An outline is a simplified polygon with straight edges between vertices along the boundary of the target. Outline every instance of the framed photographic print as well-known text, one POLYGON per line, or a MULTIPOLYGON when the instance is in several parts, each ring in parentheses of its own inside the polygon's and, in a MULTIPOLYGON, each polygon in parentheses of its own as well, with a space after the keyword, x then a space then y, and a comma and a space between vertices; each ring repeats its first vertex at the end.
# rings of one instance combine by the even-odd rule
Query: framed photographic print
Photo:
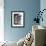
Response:
POLYGON ((14 27, 24 27, 24 11, 12 11, 11 14, 11 26, 14 27))

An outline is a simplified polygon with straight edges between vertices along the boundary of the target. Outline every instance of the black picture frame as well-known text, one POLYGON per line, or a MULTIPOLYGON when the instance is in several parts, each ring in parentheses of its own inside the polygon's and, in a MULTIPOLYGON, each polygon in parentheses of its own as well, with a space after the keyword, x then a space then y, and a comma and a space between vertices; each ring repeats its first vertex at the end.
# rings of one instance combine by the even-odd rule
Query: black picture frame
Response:
POLYGON ((16 27, 14 28, 20 27, 20 28, 25 26, 25 15, 24 11, 11 11, 11 27, 16 27))

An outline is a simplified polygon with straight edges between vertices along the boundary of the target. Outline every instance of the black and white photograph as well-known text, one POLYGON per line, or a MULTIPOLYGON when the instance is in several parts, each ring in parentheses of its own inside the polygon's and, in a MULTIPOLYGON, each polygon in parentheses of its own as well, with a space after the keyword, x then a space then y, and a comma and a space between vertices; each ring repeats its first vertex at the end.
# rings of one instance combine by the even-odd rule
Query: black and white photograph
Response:
POLYGON ((11 23, 12 27, 23 27, 24 25, 24 11, 12 11, 11 14, 11 23))

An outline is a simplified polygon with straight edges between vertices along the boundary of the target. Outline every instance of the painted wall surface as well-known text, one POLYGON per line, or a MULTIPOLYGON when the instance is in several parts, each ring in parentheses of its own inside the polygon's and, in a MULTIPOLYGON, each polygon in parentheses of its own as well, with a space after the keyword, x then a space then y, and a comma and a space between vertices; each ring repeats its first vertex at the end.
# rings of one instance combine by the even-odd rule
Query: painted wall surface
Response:
MULTIPOLYGON (((43 17, 43 23, 41 20, 40 25, 41 25, 46 27, 46 10, 44 10, 42 17, 43 17)), ((40 3, 40 8, 42 12, 43 9, 46 9, 46 0, 41 0, 40 3)))
POLYGON ((4 32, 5 40, 10 41, 17 41, 21 38, 25 36, 29 31, 32 31, 32 22, 35 16, 36 17, 37 16, 36 13, 37 12, 40 10, 40 0, 4 0, 5 3, 3 4, 5 5, 4 10, 4 28, 5 26, 4 32), (25 13, 25 27, 23 28, 12 28, 11 25, 11 11, 24 11, 25 13))

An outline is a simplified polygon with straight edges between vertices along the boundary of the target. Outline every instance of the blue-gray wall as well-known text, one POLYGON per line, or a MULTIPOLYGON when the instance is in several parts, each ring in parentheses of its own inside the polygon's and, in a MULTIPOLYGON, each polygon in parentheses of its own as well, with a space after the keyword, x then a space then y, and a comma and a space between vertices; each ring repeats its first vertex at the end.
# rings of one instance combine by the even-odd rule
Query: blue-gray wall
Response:
POLYGON ((4 30, 5 40, 10 41, 17 41, 21 38, 25 36, 29 31, 32 31, 32 26, 34 17, 36 17, 36 12, 38 12, 40 8, 40 0, 5 0, 4 3, 5 1, 4 5, 5 5, 4 9, 5 7, 4 12, 4 27, 5 29, 4 30), (12 28, 11 25, 11 11, 24 11, 25 13, 25 27, 23 28, 12 28))
MULTIPOLYGON (((40 25, 41 25, 46 27, 46 10, 43 12, 42 18, 43 16, 43 23, 41 20, 40 25)), ((46 4, 46 0, 41 0, 40 3, 40 10, 43 11, 41 10, 46 9, 46 4)))

